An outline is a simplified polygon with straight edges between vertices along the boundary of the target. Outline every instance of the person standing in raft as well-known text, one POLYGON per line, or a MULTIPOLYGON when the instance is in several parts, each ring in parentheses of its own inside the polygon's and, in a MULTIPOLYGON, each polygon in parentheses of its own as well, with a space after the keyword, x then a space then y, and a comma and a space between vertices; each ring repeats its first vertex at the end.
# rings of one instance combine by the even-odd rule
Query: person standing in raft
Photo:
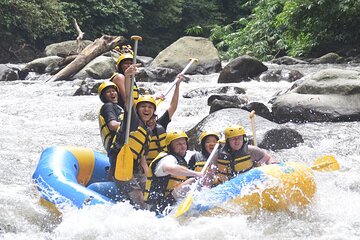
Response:
POLYGON ((98 93, 100 100, 104 103, 101 108, 99 112, 98 117, 100 132, 101 137, 103 145, 106 151, 109 152, 111 145, 117 129, 120 127, 123 117, 123 110, 118 104, 118 90, 116 85, 112 82, 108 81, 104 81, 98 88, 98 93))
POLYGON ((225 128, 225 138, 226 142, 224 146, 220 149, 217 161, 217 176, 219 183, 224 182, 234 177, 239 174, 243 173, 251 169, 256 166, 259 166, 263 164, 272 164, 278 162, 270 156, 266 151, 259 148, 255 146, 249 145, 244 127, 240 125, 235 125, 225 128))
POLYGON ((162 152, 151 162, 147 176, 146 185, 144 195, 144 199, 147 204, 150 211, 155 211, 158 216, 166 215, 171 206, 175 204, 177 200, 183 198, 189 190, 189 186, 195 179, 190 177, 201 177, 202 173, 190 170, 184 157, 185 157, 188 146, 188 137, 184 131, 172 131, 167 134, 166 143, 167 151, 162 152))
POLYGON ((185 79, 183 75, 177 74, 175 88, 169 107, 159 119, 155 114, 146 124, 152 129, 151 141, 149 147, 149 151, 146 157, 147 164, 150 165, 151 161, 161 152, 164 151, 165 147, 166 131, 168 125, 171 121, 172 117, 177 109, 179 98, 179 87, 181 82, 185 79))
MULTIPOLYGON (((120 55, 115 66, 117 72, 113 74, 111 78, 110 77, 110 81, 114 82, 118 88, 119 94, 118 103, 124 110, 125 106, 125 98, 126 94, 125 85, 125 71, 132 65, 134 56, 133 57, 133 52, 130 45, 127 46, 122 46, 122 50, 120 51, 120 55)), ((134 104, 137 100, 139 96, 139 91, 136 82, 134 82, 133 93, 134 104)))
MULTIPOLYGON (((116 183, 121 194, 133 204, 137 208, 144 209, 145 206, 143 198, 143 192, 146 179, 145 173, 148 167, 146 163, 145 155, 147 154, 149 142, 150 142, 151 131, 146 124, 154 115, 156 108, 156 104, 155 100, 152 96, 147 95, 143 96, 140 96, 135 106, 129 109, 125 108, 125 117, 121 126, 117 131, 113 141, 108 155, 110 160, 111 172, 113 176, 116 165, 117 156, 124 145, 127 126, 127 112, 131 110, 131 116, 129 144, 131 150, 134 163, 133 178, 128 181, 119 181, 112 177, 116 183)), ((130 95, 129 97, 131 81, 130 77, 136 73, 138 64, 134 64, 125 70, 125 79, 126 105, 127 107, 130 100, 130 95)))
MULTIPOLYGON (((201 148, 201 152, 195 152, 191 157, 188 164, 189 168, 195 171, 200 172, 203 168, 206 162, 214 148, 217 143, 218 143, 220 136, 217 132, 213 131, 203 131, 199 138, 199 143, 201 148)), ((202 185, 209 187, 211 187, 212 181, 212 176, 215 174, 216 168, 214 165, 210 165, 213 167, 208 168, 208 169, 202 182, 202 185)))

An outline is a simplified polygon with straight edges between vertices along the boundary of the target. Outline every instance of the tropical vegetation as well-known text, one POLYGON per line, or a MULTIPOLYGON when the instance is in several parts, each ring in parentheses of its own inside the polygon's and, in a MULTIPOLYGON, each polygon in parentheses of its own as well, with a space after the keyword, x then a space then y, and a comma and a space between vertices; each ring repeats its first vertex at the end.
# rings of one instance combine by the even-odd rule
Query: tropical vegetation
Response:
POLYGON ((195 1, 175 0, 104 0, 100 1, 90 0, 1 0, 0 5, 0 62, 5 62, 23 46, 28 46, 41 51, 47 44, 76 38, 77 34, 72 24, 74 17, 85 34, 85 39, 93 40, 105 34, 110 35, 121 35, 127 38, 135 34, 140 35, 144 38, 139 54, 154 56, 167 46, 182 36, 187 35, 206 37, 213 41, 223 59, 231 59, 241 55, 248 54, 263 60, 268 60, 278 56, 285 55, 297 57, 306 57, 317 54, 340 50, 347 46, 358 48, 360 37, 360 1, 356 0, 202 0, 195 1))

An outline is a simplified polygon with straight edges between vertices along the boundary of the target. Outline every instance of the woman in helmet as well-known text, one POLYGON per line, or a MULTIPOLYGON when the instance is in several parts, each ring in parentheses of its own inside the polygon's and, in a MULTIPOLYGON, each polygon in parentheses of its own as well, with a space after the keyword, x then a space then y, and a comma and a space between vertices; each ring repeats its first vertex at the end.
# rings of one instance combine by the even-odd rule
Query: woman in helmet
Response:
POLYGON ((106 151, 108 152, 110 148, 113 139, 115 135, 116 131, 121 124, 122 119, 123 115, 123 110, 118 104, 118 91, 117 86, 113 83, 109 81, 105 81, 98 87, 98 93, 100 100, 104 103, 101 108, 98 115, 100 133, 102 140, 103 145, 106 151))
POLYGON ((147 176, 144 198, 145 201, 148 205, 150 210, 154 211, 159 215, 163 215, 166 208, 175 204, 177 199, 184 197, 188 190, 187 186, 195 180, 188 177, 202 177, 201 173, 189 169, 185 157, 188 145, 188 137, 184 131, 172 131, 167 134, 166 141, 167 150, 161 153, 151 162, 147 176))
POLYGON ((226 142, 222 149, 219 151, 219 155, 217 161, 217 172, 218 180, 222 182, 226 181, 241 173, 245 172, 256 166, 263 164, 271 164, 277 162, 265 151, 256 146, 248 145, 246 134, 244 127, 240 125, 235 125, 225 128, 225 138, 226 142))
MULTIPOLYGON (((133 62, 133 53, 131 49, 131 46, 123 46, 121 52, 120 50, 121 55, 119 57, 115 66, 117 72, 113 74, 113 75, 110 79, 110 81, 114 82, 118 88, 119 94, 118 104, 123 108, 126 106, 124 106, 125 100, 125 72, 133 62)), ((134 82, 134 89, 133 94, 135 103, 139 96, 139 93, 138 88, 136 82, 134 82)))
POLYGON ((145 156, 147 152, 150 140, 151 131, 146 124, 153 116, 156 110, 156 103, 154 98, 149 95, 140 96, 137 103, 128 109, 130 100, 130 88, 131 82, 130 77, 136 73, 137 69, 137 65, 133 64, 125 70, 125 91, 126 101, 124 118, 123 123, 117 131, 113 141, 108 155, 110 160, 112 174, 114 175, 114 169, 116 168, 116 162, 117 156, 124 145, 127 126, 127 120, 129 110, 131 115, 131 120, 129 128, 130 133, 129 142, 128 143, 131 149, 134 164, 133 177, 130 181, 119 181, 114 176, 114 180, 119 188, 119 189, 124 197, 130 200, 130 202, 138 208, 144 208, 145 206, 143 199, 143 191, 146 178, 145 173, 147 170, 147 166, 145 156))
POLYGON ((179 96, 179 86, 181 82, 185 79, 184 76, 179 74, 176 78, 176 86, 169 107, 161 117, 157 118, 156 114, 147 122, 147 126, 148 125, 152 131, 151 140, 149 147, 149 151, 146 157, 147 164, 150 165, 151 161, 161 152, 165 149, 165 145, 166 131, 168 125, 171 121, 171 119, 177 109, 179 96))
POLYGON ((219 140, 219 135, 217 132, 213 131, 203 131, 199 138, 199 143, 201 148, 201 152, 195 152, 192 156, 189 161, 189 167, 194 170, 200 172, 205 164, 212 151, 219 140))

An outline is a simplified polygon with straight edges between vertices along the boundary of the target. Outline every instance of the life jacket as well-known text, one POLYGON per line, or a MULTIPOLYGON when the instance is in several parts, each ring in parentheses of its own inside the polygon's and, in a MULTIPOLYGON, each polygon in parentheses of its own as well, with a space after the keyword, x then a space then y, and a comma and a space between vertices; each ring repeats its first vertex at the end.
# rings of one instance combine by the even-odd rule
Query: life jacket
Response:
MULTIPOLYGON (((139 97, 139 89, 138 89, 136 81, 134 81, 133 93, 133 97, 134 103, 135 105, 139 97)), ((118 103, 124 110, 125 108, 125 103, 121 96, 119 95, 118 99, 118 103)), ((115 73, 111 76, 110 81, 111 81, 120 73, 115 73)))
POLYGON ((205 164, 207 160, 207 157, 201 152, 197 152, 193 155, 192 159, 193 157, 195 161, 194 164, 193 168, 195 170, 193 171, 201 172, 201 171, 205 164))
MULTIPOLYGON (((129 135, 129 141, 128 143, 132 152, 134 161, 134 173, 136 173, 138 169, 138 164, 140 160, 142 154, 148 150, 149 143, 150 141, 151 131, 140 119, 139 124, 139 125, 135 131, 131 131, 129 135)), ((125 124, 118 128, 116 135, 113 139, 112 144, 110 148, 111 155, 117 155, 120 151, 123 145, 124 145, 125 139, 121 138, 123 135, 123 131, 125 131, 125 124), (117 141, 117 139, 118 138, 121 140, 117 141)), ((114 167, 113 169, 115 169, 115 162, 111 162, 112 167, 114 167)), ((113 161, 115 159, 110 159, 110 161, 113 161)))
POLYGON ((146 183, 145 187, 144 198, 145 203, 161 207, 162 203, 166 204, 166 202, 164 203, 164 199, 168 198, 173 189, 179 185, 183 182, 189 178, 185 176, 179 176, 167 175, 162 177, 158 177, 153 174, 160 160, 166 156, 171 155, 176 158, 178 164, 187 168, 187 164, 186 160, 182 157, 169 153, 165 152, 161 152, 151 163, 148 170, 146 183))
POLYGON ((223 182, 232 178, 238 174, 245 172, 249 170, 254 166, 254 162, 252 161, 251 157, 248 152, 248 144, 244 143, 243 147, 239 150, 234 152, 226 145, 220 150, 218 160, 217 159, 218 176, 217 176, 220 182, 223 182))
POLYGON ((146 157, 147 164, 150 165, 151 161, 155 159, 159 153, 165 150, 166 144, 165 140, 166 138, 166 131, 164 127, 159 124, 156 124, 155 128, 152 132, 151 139, 149 146, 149 151, 146 157))
MULTIPOLYGON (((101 137, 103 145, 106 151, 108 152, 110 148, 114 137, 116 133, 116 131, 113 131, 109 129, 104 117, 101 114, 101 112, 102 108, 101 108, 98 114, 98 120, 100 132, 101 137)), ((124 115, 120 106, 116 105, 117 107, 118 119, 116 119, 120 122, 122 122, 124 115)))

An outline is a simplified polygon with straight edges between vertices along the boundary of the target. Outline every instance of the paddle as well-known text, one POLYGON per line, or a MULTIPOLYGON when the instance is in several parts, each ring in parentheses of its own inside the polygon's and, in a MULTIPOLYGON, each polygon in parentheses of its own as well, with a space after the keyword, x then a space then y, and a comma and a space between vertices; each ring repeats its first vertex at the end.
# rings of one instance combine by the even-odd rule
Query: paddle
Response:
MULTIPOLYGON (((186 72, 194 62, 198 62, 198 59, 194 58, 190 58, 189 60, 190 60, 189 62, 181 72, 180 74, 182 75, 186 73, 186 72)), ((170 92, 172 88, 176 85, 177 79, 175 79, 171 85, 166 91, 164 94, 164 97, 170 92)), ((164 100, 162 99, 158 99, 156 103, 156 107, 157 106, 164 100)))
POLYGON ((330 155, 326 155, 317 159, 311 167, 311 169, 319 171, 330 171, 339 170, 340 168, 340 166, 335 157, 330 155))
POLYGON ((255 119, 254 121, 255 114, 255 110, 252 110, 250 113, 251 125, 251 129, 253 136, 253 145, 256 146, 257 146, 256 138, 255 125, 255 119))
MULTIPOLYGON (((133 92, 135 77, 134 74, 131 78, 130 92, 128 104, 127 109, 127 122, 125 136, 125 142, 117 156, 114 176, 116 180, 123 181, 128 181, 132 178, 133 174, 133 163, 134 165, 133 155, 131 149, 129 145, 129 138, 131 118, 131 111, 133 103, 133 92)), ((132 36, 131 39, 134 40, 134 51, 133 64, 136 64, 137 51, 138 45, 138 41, 143 39, 139 36, 132 36)))
MULTIPOLYGON (((199 178, 195 183, 193 187, 189 192, 186 197, 183 201, 179 206, 174 215, 176 218, 182 215, 189 210, 193 200, 193 195, 199 184, 203 178, 199 178)), ((204 175, 209 165, 217 156, 218 151, 219 143, 217 143, 214 148, 207 160, 204 166, 201 171, 204 177, 204 175)))

